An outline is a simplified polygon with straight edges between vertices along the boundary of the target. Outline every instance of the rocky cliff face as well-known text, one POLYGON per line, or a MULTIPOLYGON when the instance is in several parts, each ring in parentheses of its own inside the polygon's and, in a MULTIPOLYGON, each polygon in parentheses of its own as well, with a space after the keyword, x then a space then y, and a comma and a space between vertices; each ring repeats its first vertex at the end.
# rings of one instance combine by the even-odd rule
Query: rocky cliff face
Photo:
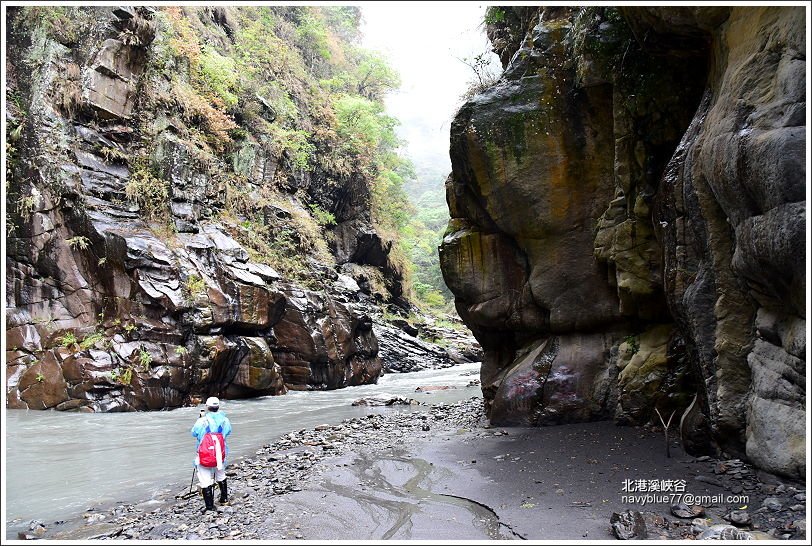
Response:
MULTIPOLYGON (((178 407, 210 394, 234 398, 284 393, 288 389, 329 389, 376 381, 381 371, 377 340, 372 330, 368 276, 386 274, 393 301, 401 297, 401 271, 387 256, 391 245, 370 226, 369 189, 362 173, 319 165, 303 170, 292 143, 285 149, 277 141, 297 133, 283 132, 270 139, 255 130, 259 124, 271 131, 280 106, 257 94, 227 115, 188 89, 193 82, 182 56, 167 55, 167 46, 184 52, 194 31, 224 51, 240 29, 231 12, 220 8, 187 8, 188 13, 125 8, 76 9, 66 28, 50 15, 14 8, 9 10, 7 205, 10 213, 6 242, 7 408, 120 411, 178 407), (331 249, 322 241, 329 238, 311 215, 315 208, 333 215, 336 225, 331 249), (253 126, 246 113, 256 112, 253 126), (287 269, 271 267, 275 260, 287 269)), ((211 57, 201 75, 212 89, 221 83, 223 57, 204 48, 196 54, 211 57)), ((316 134, 321 113, 310 113, 307 119, 316 134)), ((330 150, 332 134, 316 142, 330 150)))
POLYGON ((685 445, 696 451, 719 451, 748 457, 761 467, 793 476, 804 475, 805 369, 804 249, 805 215, 805 99, 804 14, 801 8, 551 8, 508 8, 487 31, 506 68, 500 81, 461 107, 451 128, 452 173, 446 185, 451 218, 441 249, 442 269, 460 314, 486 350, 481 379, 492 423, 538 425, 601 419, 640 424, 675 412, 685 445))

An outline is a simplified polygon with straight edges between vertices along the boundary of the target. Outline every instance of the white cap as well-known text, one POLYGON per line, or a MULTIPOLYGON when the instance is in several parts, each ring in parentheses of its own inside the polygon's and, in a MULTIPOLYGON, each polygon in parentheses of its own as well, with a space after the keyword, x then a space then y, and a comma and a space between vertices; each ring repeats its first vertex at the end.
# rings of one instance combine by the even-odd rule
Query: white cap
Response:
POLYGON ((206 401, 206 406, 209 408, 219 408, 220 402, 218 398, 216 397, 209 397, 206 401))

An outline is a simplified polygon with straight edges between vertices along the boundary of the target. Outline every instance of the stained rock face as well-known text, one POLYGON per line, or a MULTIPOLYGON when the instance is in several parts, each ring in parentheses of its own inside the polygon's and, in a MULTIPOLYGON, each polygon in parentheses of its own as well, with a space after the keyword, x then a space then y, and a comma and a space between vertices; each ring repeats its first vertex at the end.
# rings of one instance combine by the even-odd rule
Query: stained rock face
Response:
POLYGON ((446 187, 451 219, 441 249, 441 267, 460 314, 485 349, 481 383, 493 424, 541 424, 610 418, 633 423, 647 422, 658 411, 682 415, 685 440, 703 438, 704 448, 745 455, 764 468, 794 476, 803 475, 805 396, 804 227, 805 68, 803 11, 795 8, 636 8, 580 10, 553 8, 507 10, 503 21, 491 25, 489 33, 506 69, 500 81, 462 106, 451 127, 452 172, 446 187))

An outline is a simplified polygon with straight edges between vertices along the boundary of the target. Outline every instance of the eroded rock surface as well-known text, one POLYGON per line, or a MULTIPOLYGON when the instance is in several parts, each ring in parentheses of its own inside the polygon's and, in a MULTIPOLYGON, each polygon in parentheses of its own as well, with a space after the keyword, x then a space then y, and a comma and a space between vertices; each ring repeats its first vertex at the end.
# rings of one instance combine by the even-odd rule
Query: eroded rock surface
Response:
POLYGON ((804 18, 800 8, 543 8, 508 8, 487 30, 506 70, 498 82, 460 107, 451 129, 452 172, 446 186, 451 219, 440 251, 443 273, 456 298, 457 310, 485 349, 481 383, 493 424, 543 424, 612 418, 625 423, 642 423, 676 414, 685 446, 746 457, 764 468, 792 476, 804 476, 805 369, 804 248, 805 217, 804 18))

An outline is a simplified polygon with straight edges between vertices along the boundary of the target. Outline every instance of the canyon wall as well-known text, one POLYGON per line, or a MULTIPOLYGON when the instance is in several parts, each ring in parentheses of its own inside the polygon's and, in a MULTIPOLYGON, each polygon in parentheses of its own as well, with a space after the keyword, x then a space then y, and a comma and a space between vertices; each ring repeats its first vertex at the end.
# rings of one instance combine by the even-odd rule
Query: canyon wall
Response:
POLYGON ((445 185, 451 218, 440 250, 442 270, 460 314, 486 351, 480 379, 492 424, 541 425, 604 419, 640 424, 675 415, 684 445, 691 451, 744 456, 765 469, 796 477, 805 475, 805 19, 802 7, 616 8, 491 8, 487 33, 505 68, 499 81, 461 106, 452 124, 450 149, 453 171, 445 185))
MULTIPOLYGON (((388 257, 392 242, 377 232, 370 218, 370 168, 339 146, 335 117, 310 81, 322 71, 339 70, 319 56, 308 57, 276 36, 313 28, 318 13, 305 8, 172 8, 9 8, 8 93, 6 280, 6 408, 125 411, 180 407, 211 395, 236 398, 281 394, 290 389, 330 389, 376 381, 382 369, 369 311, 383 301, 372 297, 371 280, 386 278, 386 297, 397 304, 402 295, 402 268, 388 257), (237 63, 263 74, 262 79, 247 79, 237 95, 237 63)), ((353 16, 340 10, 327 15, 353 16)))

